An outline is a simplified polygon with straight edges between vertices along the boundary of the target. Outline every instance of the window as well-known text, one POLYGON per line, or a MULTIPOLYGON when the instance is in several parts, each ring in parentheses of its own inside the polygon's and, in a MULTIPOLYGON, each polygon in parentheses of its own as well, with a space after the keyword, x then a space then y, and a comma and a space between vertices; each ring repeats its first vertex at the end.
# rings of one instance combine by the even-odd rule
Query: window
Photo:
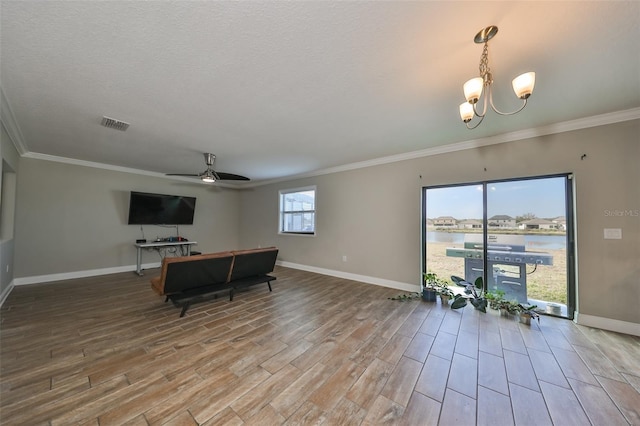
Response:
POLYGON ((279 208, 280 212, 279 219, 279 233, 292 234, 300 234, 315 235, 315 197, 316 187, 311 187, 279 191, 279 208))

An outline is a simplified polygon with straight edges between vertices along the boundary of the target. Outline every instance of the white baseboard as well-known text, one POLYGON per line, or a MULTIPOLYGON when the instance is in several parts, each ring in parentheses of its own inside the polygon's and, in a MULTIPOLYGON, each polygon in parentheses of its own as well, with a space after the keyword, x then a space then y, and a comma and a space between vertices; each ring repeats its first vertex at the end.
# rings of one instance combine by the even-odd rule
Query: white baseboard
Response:
POLYGON ((284 261, 277 261, 276 264, 285 267, 331 276, 381 286, 409 292, 420 292, 420 284, 412 284, 368 276, 355 274, 311 266, 298 264, 284 261))
POLYGON ((0 295, 0 306, 1 308, 4 302, 11 292, 14 287, 14 280, 12 280, 7 287, 0 295))
MULTIPOLYGON (((90 277, 125 272, 134 272, 136 269, 136 265, 129 265, 126 266, 80 271, 27 277, 15 278, 13 282, 15 286, 22 285, 26 285, 44 283, 72 279, 90 277)), ((143 270, 145 269, 158 268, 161 266, 160 262, 155 262, 141 265, 143 270)))
POLYGON ((631 335, 640 336, 640 324, 606 318, 582 314, 578 314, 576 318, 576 324, 582 325, 607 330, 631 335))
MULTIPOLYGON (((421 286, 369 276, 355 274, 322 268, 283 261, 277 261, 278 265, 285 267, 307 271, 361 282, 411 292, 418 292, 421 286)), ((89 277, 123 272, 136 271, 136 265, 125 266, 72 272, 45 275, 16 278, 10 285, 5 293, 8 294, 13 286, 37 284, 79 278, 89 277)), ((142 264, 142 269, 160 268, 160 262, 142 264)), ((7 297, 3 293, 2 297, 7 297)))

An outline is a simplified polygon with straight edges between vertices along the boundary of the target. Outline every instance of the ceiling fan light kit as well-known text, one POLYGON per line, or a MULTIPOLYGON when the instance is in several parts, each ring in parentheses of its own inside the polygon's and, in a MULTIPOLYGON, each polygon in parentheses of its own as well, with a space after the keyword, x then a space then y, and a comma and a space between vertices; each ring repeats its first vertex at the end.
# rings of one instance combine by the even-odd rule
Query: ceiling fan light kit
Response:
POLYGON ((207 170, 200 176, 201 180, 206 183, 214 183, 218 178, 212 168, 216 157, 210 153, 204 153, 205 161, 207 166, 207 170))
POLYGON ((474 42, 480 44, 484 44, 483 52, 481 56, 479 67, 480 76, 469 80, 462 86, 466 101, 459 106, 460 117, 468 129, 474 129, 482 122, 485 116, 489 105, 497 113, 501 115, 513 115, 521 111, 526 105, 528 99, 532 93, 535 83, 535 72, 528 72, 520 75, 512 80, 512 86, 515 94, 519 99, 524 100, 522 106, 516 110, 511 112, 502 112, 495 107, 492 97, 492 88, 493 78, 490 71, 488 53, 488 41, 494 37, 498 31, 498 26, 490 26, 483 29, 476 34, 474 38, 474 42), (477 106, 483 94, 484 91, 482 112, 479 112, 477 106), (470 126, 469 124, 474 117, 479 117, 479 121, 474 125, 470 126))

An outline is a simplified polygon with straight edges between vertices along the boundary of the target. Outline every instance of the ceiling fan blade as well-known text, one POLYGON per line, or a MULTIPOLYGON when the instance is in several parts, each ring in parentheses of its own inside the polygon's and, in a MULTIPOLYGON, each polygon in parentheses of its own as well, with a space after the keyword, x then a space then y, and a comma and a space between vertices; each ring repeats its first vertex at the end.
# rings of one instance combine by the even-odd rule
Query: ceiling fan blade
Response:
POLYGON ((244 176, 239 175, 235 174, 220 172, 216 172, 220 180, 236 180, 249 181, 250 179, 244 176))
POLYGON ((213 182, 219 180, 228 180, 245 181, 249 181, 250 179, 244 176, 239 175, 230 173, 216 172, 212 167, 216 157, 212 154, 208 153, 204 153, 205 161, 207 165, 207 168, 204 172, 196 174, 168 173, 165 175, 169 176, 197 177, 201 179, 205 182, 213 182))

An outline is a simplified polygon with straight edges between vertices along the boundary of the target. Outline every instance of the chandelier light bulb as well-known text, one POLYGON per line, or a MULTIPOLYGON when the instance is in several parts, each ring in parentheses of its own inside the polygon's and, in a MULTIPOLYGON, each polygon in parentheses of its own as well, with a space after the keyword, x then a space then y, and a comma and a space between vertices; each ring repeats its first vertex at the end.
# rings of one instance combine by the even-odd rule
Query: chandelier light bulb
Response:
POLYGON ((535 72, 527 72, 515 78, 512 82, 513 89, 517 97, 521 99, 527 99, 532 93, 535 83, 535 72))
POLYGON ((482 93, 484 82, 483 77, 478 77, 468 80, 463 86, 464 94, 466 99, 468 103, 473 104, 477 103, 482 93))
POLYGON ((460 115, 463 122, 468 123, 473 118, 474 114, 474 112, 473 105, 468 102, 463 102, 459 107, 460 115))
POLYGON ((212 176, 208 176, 206 175, 201 177, 201 180, 206 183, 213 183, 215 182, 215 178, 212 176))

